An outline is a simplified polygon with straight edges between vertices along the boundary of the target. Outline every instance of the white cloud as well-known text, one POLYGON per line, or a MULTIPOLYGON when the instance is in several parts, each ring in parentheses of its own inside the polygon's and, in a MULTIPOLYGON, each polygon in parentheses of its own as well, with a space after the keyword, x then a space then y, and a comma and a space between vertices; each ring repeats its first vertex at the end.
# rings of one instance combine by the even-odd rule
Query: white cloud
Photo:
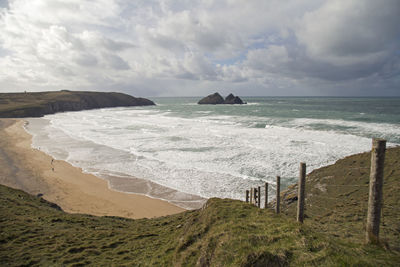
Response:
MULTIPOLYGON (((24 89, 28 87, 36 90, 47 89, 86 89, 125 90, 136 90, 144 95, 146 91, 153 95, 179 94, 190 95, 188 85, 193 89, 193 94, 206 93, 219 87, 245 90, 241 94, 298 94, 316 92, 313 88, 332 90, 339 84, 354 88, 354 92, 366 86, 373 90, 379 87, 399 88, 400 62, 399 46, 400 4, 399 0, 304 0, 272 1, 256 0, 249 1, 231 0, 92 0, 11 0, 6 6, 3 2, 0 7, 0 89, 6 91, 24 89), (168 86, 162 86, 164 80, 168 86)), ((326 94, 336 94, 333 90, 326 94)))
POLYGON ((126 41, 109 38, 97 29, 98 26, 104 27, 106 24, 103 20, 117 15, 118 6, 111 1, 102 1, 94 3, 90 1, 26 1, 16 0, 10 3, 10 10, 3 10, 0 20, 0 43, 3 49, 9 53, 0 60, 0 66, 8 72, 2 75, 2 80, 7 81, 13 80, 22 88, 30 87, 37 88, 45 87, 54 89, 65 88, 78 88, 84 86, 96 86, 97 79, 92 78, 99 76, 113 76, 113 72, 120 71, 125 71, 129 69, 129 64, 120 57, 119 53, 131 49, 135 49, 135 45, 126 41), (104 4, 104 12, 98 12, 102 4, 104 4), (94 30, 88 30, 86 25, 91 25, 94 30), (109 71, 107 75, 103 75, 103 71, 109 71))
POLYGON ((46 25, 53 24, 90 24, 107 25, 107 19, 116 17, 120 11, 119 6, 116 1, 110 0, 98 0, 94 1, 86 0, 67 0, 69 1, 61 0, 11 0, 9 3, 9 7, 16 15, 27 18, 32 23, 46 25))

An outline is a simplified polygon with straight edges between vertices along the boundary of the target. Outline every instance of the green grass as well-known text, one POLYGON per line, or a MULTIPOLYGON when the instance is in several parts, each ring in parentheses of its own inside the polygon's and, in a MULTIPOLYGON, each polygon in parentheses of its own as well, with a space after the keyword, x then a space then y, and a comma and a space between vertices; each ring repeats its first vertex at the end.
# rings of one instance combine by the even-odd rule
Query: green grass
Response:
MULTIPOLYGON (((315 170, 306 177, 306 200, 305 213, 306 217, 305 224, 318 232, 325 233, 330 236, 361 244, 365 241, 366 218, 367 213, 370 167, 370 153, 363 153, 342 159, 332 165, 315 170)), ((380 236, 382 245, 394 250, 400 251, 400 156, 400 147, 387 149, 386 154, 384 173, 383 198, 383 206, 380 230, 380 236)), ((289 204, 291 198, 297 195, 297 184, 281 194, 282 204, 282 212, 295 219, 297 207, 297 200, 289 204)))
POLYGON ((79 99, 77 96, 68 91, 59 91, 57 92, 48 92, 26 93, 6 93, 0 94, 0 112, 10 112, 14 110, 21 110, 33 108, 39 108, 43 107, 46 103, 58 100, 73 101, 78 101, 79 99))
POLYGON ((159 218, 135 220, 113 217, 98 217, 86 215, 68 214, 54 208, 52 204, 44 200, 4 186, 0 186, 0 264, 10 266, 30 266, 34 265, 79 266, 85 265, 102 266, 209 266, 376 266, 395 266, 400 260, 399 254, 379 246, 369 246, 315 232, 311 226, 301 225, 284 215, 276 215, 270 210, 259 209, 243 202, 229 199, 210 199, 204 209, 159 218))

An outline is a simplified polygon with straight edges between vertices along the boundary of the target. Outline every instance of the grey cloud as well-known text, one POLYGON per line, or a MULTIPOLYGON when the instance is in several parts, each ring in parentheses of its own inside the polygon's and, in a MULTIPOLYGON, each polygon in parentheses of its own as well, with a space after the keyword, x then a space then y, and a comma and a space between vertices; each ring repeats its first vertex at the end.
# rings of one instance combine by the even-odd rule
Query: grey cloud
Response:
POLYGON ((266 49, 256 49, 248 51, 247 58, 240 67, 249 69, 249 76, 258 77, 264 73, 270 73, 281 77, 305 81, 307 78, 324 80, 328 84, 335 82, 362 79, 372 76, 378 80, 389 79, 383 77, 399 77, 400 70, 399 66, 400 28, 400 15, 400 2, 390 0, 381 2, 375 1, 353 1, 334 0, 326 2, 319 8, 306 14, 283 44, 287 51, 287 55, 274 55, 273 51, 269 51, 272 46, 268 44, 266 49), (380 4, 385 6, 380 8, 380 4))
POLYGON ((199 80, 199 77, 196 75, 190 72, 184 71, 186 72, 179 73, 174 76, 179 79, 192 80, 199 80))
POLYGON ((88 54, 82 54, 74 58, 76 63, 82 66, 87 67, 92 67, 97 65, 98 63, 98 61, 96 57, 92 55, 88 54))
POLYGON ((393 56, 389 58, 385 57, 378 58, 368 64, 363 63, 361 64, 354 63, 340 66, 321 60, 309 57, 305 50, 294 46, 285 47, 287 54, 277 55, 273 55, 271 51, 266 50, 261 52, 259 51, 250 51, 248 57, 241 67, 249 69, 253 76, 269 73, 294 79, 301 80, 308 77, 315 78, 331 82, 357 79, 376 74, 385 69, 385 73, 391 72, 391 75, 399 75, 400 69, 398 64, 399 60, 399 56, 393 56))
POLYGON ((115 51, 120 51, 131 48, 136 48, 137 46, 131 43, 127 42, 120 41, 116 41, 109 39, 104 39, 104 45, 108 50, 115 51))
POLYGON ((210 29, 205 30, 207 31, 201 31, 196 34, 195 38, 195 42, 206 51, 214 51, 226 46, 229 42, 226 37, 223 33, 214 32, 210 29))
POLYGON ((128 63, 120 57, 117 55, 106 53, 105 54, 104 52, 103 57, 107 63, 107 65, 116 70, 126 70, 130 69, 130 67, 128 63))
POLYGON ((162 48, 167 50, 178 51, 183 51, 185 50, 185 46, 184 43, 177 39, 173 36, 167 36, 159 34, 151 36, 148 37, 148 39, 154 44, 162 48))
POLYGON ((296 32, 299 41, 305 45, 309 54, 317 59, 324 60, 338 65, 342 65, 360 62, 367 60, 370 55, 378 52, 396 49, 400 43, 399 39, 400 33, 400 2, 397 0, 388 0, 376 1, 372 0, 358 1, 354 1, 332 0, 325 3, 321 8, 305 14, 296 32))
POLYGON ((9 8, 9 5, 8 0, 0 0, 0 8, 9 8))
POLYGON ((54 68, 54 72, 58 75, 60 75, 64 77, 70 77, 76 75, 71 69, 64 66, 56 66, 58 67, 54 68))

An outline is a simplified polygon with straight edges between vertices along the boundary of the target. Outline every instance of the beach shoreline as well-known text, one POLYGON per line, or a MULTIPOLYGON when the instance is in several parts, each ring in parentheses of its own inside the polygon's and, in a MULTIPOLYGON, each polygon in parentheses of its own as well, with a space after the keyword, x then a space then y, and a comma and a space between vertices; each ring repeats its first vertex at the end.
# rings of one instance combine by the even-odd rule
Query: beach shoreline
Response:
POLYGON ((0 183, 14 188, 23 190, 34 195, 42 194, 43 198, 60 206, 65 212, 89 214, 99 216, 117 216, 137 219, 158 217, 182 212, 186 210, 166 201, 137 194, 120 192, 110 189, 107 181, 91 174, 85 173, 79 168, 73 166, 67 162, 55 159, 40 150, 32 148, 32 137, 24 128, 25 121, 20 119, 0 119, 0 183))

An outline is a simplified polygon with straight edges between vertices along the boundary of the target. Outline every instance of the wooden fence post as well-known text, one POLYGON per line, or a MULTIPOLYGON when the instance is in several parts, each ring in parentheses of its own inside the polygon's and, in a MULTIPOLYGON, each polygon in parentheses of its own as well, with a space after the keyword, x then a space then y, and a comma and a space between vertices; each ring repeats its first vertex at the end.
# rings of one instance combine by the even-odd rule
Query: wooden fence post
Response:
POLYGON ((249 201, 249 190, 246 190, 246 195, 245 200, 246 198, 246 203, 250 202, 249 201))
POLYGON ((383 173, 384 175, 384 164, 386 145, 386 140, 380 139, 372 139, 371 163, 370 178, 369 191, 368 212, 367 216, 366 237, 366 243, 373 243, 377 244, 379 241, 379 232, 382 203, 383 173))
POLYGON ((297 221, 303 223, 304 217, 304 213, 305 193, 305 188, 306 168, 306 163, 302 163, 304 162, 300 163, 300 172, 299 176, 298 193, 298 198, 297 217, 297 221))
POLYGON ((253 188, 251 188, 250 191, 250 204, 254 203, 253 202, 253 188))
POLYGON ((257 193, 258 195, 257 189, 258 188, 254 188, 254 204, 256 207, 257 204, 258 196, 257 193))
POLYGON ((280 176, 277 176, 276 179, 276 205, 275 210, 278 215, 280 212, 280 176))
POLYGON ((261 206, 261 188, 259 185, 258 190, 258 200, 257 205, 258 203, 258 208, 262 207, 261 206))
POLYGON ((267 208, 268 204, 268 183, 265 183, 265 210, 267 208))

